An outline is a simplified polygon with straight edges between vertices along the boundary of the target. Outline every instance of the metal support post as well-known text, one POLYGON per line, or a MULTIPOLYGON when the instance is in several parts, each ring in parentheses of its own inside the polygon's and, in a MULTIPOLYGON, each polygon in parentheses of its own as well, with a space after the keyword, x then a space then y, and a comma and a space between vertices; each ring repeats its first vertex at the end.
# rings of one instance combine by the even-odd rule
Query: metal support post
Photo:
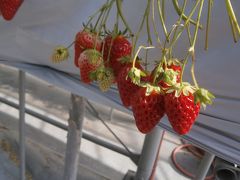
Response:
POLYGON ((25 171, 26 166, 25 165, 25 78, 25 72, 24 72, 20 70, 19 73, 19 135, 20 153, 20 180, 25 180, 25 171))
POLYGON ((210 167, 215 156, 215 155, 210 153, 206 151, 204 156, 198 168, 197 174, 195 180, 204 180, 210 167))
POLYGON ((161 139, 163 134, 163 130, 161 128, 157 127, 155 127, 152 131, 152 132, 145 136, 144 144, 138 166, 135 178, 135 180, 149 180, 150 177, 153 169, 156 157, 158 153, 158 150, 161 139))
POLYGON ((71 100, 72 106, 69 112, 68 129, 67 141, 65 157, 64 179, 65 180, 76 180, 77 178, 78 163, 79 157, 79 150, 81 142, 82 133, 82 129, 84 117, 85 107, 85 101, 83 97, 80 97, 76 95, 71 94, 71 100))

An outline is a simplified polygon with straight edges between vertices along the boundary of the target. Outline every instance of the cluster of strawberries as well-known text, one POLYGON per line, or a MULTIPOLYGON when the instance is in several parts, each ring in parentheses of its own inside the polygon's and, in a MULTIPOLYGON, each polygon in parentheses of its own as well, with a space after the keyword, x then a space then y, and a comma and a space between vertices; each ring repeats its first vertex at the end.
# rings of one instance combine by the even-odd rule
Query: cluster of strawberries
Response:
POLYGON ((196 102, 194 99, 194 88, 187 83, 180 84, 181 64, 178 60, 175 59, 167 61, 167 65, 161 65, 162 70, 154 84, 153 78, 157 69, 156 67, 150 75, 148 79, 147 85, 140 87, 134 87, 136 88, 135 92, 131 92, 128 96, 129 106, 133 106, 132 107, 133 114, 138 128, 142 133, 149 133, 160 121, 162 117, 166 114, 170 123, 172 127, 175 132, 181 135, 185 134, 189 132, 199 113, 200 109, 200 102, 196 102), (172 78, 168 74, 169 72, 173 74, 172 78))
POLYGON ((123 63, 124 58, 131 55, 132 48, 130 42, 122 35, 108 35, 102 40, 96 33, 92 32, 88 29, 85 29, 76 34, 74 48, 75 46, 75 55, 74 62, 76 67, 79 67, 80 71, 80 75, 82 82, 87 83, 91 83, 92 81, 96 81, 102 91, 107 91, 111 85, 115 83, 119 73, 121 70, 127 63, 123 63))
POLYGON ((80 69, 80 75, 82 82, 89 84, 94 81, 97 81, 101 90, 104 91, 108 90, 112 84, 117 83, 117 85, 122 102, 125 107, 131 107, 136 121, 136 125, 140 132, 144 133, 148 133, 158 124, 162 117, 166 114, 175 132, 181 135, 186 134, 190 130, 198 115, 200 110, 200 103, 204 102, 202 95, 204 93, 210 93, 203 89, 198 89, 194 88, 187 83, 181 83, 180 80, 182 68, 180 62, 175 59, 169 60, 159 66, 159 65, 150 73, 145 72, 138 60, 133 67, 133 59, 131 59, 132 47, 131 43, 122 35, 107 35, 102 39, 96 34, 87 29, 78 32, 75 38, 75 66, 80 69), (130 73, 133 68, 136 68, 145 75, 140 77, 141 84, 134 83, 134 77, 130 77, 130 73))
POLYGON ((22 0, 0 0, 0 15, 2 15, 4 19, 9 21, 12 20, 22 3, 24 1, 22 0))

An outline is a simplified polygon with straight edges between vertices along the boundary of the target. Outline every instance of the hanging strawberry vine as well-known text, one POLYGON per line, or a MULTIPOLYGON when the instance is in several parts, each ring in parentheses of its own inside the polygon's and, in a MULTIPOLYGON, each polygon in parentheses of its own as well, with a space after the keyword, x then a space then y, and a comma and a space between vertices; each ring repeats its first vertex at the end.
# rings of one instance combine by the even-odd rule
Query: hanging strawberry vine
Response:
MULTIPOLYGON (((74 44, 75 52, 74 63, 80 70, 80 78, 82 82, 89 83, 96 81, 103 92, 107 91, 115 82, 118 88, 120 97, 124 106, 132 108, 133 114, 135 118, 137 128, 143 133, 148 133, 158 124, 165 113, 175 132, 181 135, 185 134, 189 132, 199 113, 201 105, 205 109, 208 104, 212 104, 212 100, 215 96, 207 90, 199 86, 195 73, 195 63, 196 59, 195 50, 199 31, 205 28, 206 32, 205 39, 205 49, 208 50, 208 43, 210 23, 211 16, 214 0, 208 0, 206 28, 200 23, 205 0, 196 0, 187 16, 185 7, 189 7, 188 0, 183 0, 182 6, 178 0, 172 0, 172 3, 178 17, 175 23, 168 30, 167 13, 165 10, 165 0, 147 0, 145 9, 137 31, 133 32, 124 15, 122 8, 122 0, 108 0, 90 17, 88 21, 76 35, 75 40, 67 48, 60 46, 55 49, 51 60, 58 63, 69 58, 68 48, 74 44), (175 47, 176 43, 179 43, 184 32, 187 33, 187 37, 189 42, 189 46, 183 59, 174 56, 175 47), (148 71, 149 59, 148 53, 151 53, 151 49, 158 49, 161 53, 156 64, 152 71, 148 71), (183 75, 186 69, 188 63, 191 63, 190 69, 193 85, 183 80, 183 75), (145 27, 147 34, 147 38, 146 45, 141 45, 137 47, 140 35, 145 27), (115 13, 115 19, 114 26, 110 28, 108 26, 109 15, 115 13), (139 52, 144 49, 145 52, 144 62, 141 62, 139 52), (155 41, 153 40, 151 30, 154 32, 155 41), (160 38, 160 34, 164 34, 164 38, 160 38), (112 10, 115 5, 116 12, 112 10), (120 21, 122 29, 119 30, 120 21), (196 21, 193 17, 197 16, 196 21), (193 32, 190 28, 194 28, 193 32)), ((240 28, 230 0, 225 0, 226 7, 233 36, 234 42, 238 41, 240 34, 240 28)))

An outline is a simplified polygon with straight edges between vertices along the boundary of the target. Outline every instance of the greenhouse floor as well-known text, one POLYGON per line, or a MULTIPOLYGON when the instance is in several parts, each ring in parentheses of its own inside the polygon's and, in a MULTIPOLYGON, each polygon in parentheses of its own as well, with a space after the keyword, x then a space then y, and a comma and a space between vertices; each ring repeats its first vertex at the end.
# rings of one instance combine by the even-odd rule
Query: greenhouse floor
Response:
MULTIPOLYGON (((26 115, 26 149, 27 179, 46 180, 58 180, 62 177, 64 165, 64 157, 66 138, 67 132, 42 121, 30 115, 26 115)), ((82 138, 80 153, 78 179, 94 180, 103 179, 122 180, 128 171, 135 172, 137 168, 135 164, 127 157, 86 140, 82 138)), ((28 108, 36 111, 44 115, 55 119, 62 123, 67 124, 69 101, 69 93, 61 89, 52 86, 28 75, 27 80, 27 92, 26 97, 28 108)), ((18 155, 18 111, 10 106, 0 103, 0 162, 0 180, 14 180, 19 178, 17 166, 19 162, 18 155)), ((94 106, 112 129, 129 148, 135 152, 140 153, 144 137, 136 128, 132 117, 114 109, 111 119, 110 115, 111 108, 94 103, 94 106)), ((164 180, 185 180, 190 179, 177 170, 173 164, 171 158, 172 150, 182 144, 180 139, 172 134, 166 133, 165 134, 159 155, 159 159, 156 169, 155 179, 164 180)), ((13 102, 17 102, 18 92, 17 86, 18 75, 18 71, 0 65, 0 96, 13 102)), ((114 144, 120 146, 113 136, 96 117, 86 111, 86 117, 84 123, 84 131, 114 144)), ((200 161, 188 152, 181 152, 178 157, 179 162, 184 168, 193 173, 195 172, 200 161)))

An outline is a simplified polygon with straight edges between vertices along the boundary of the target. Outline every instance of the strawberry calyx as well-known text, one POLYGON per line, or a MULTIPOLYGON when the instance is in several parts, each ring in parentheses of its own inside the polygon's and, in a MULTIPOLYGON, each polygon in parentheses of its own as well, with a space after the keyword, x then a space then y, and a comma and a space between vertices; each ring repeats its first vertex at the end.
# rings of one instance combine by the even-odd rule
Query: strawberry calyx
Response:
POLYGON ((206 89, 202 88, 198 88, 193 95, 194 95, 194 100, 195 104, 200 103, 205 110, 207 104, 211 105, 212 104, 212 100, 216 97, 213 94, 206 89))
POLYGON ((180 66, 181 68, 182 64, 177 58, 172 58, 167 61, 167 66, 170 67, 173 65, 176 66, 180 66))
POLYGON ((141 77, 146 77, 147 75, 146 73, 139 69, 135 67, 132 67, 128 73, 128 76, 125 78, 128 78, 129 77, 134 84, 139 85, 141 84, 141 77))
POLYGON ((152 85, 148 83, 144 83, 143 85, 142 83, 142 87, 145 87, 146 89, 145 95, 148 96, 152 94, 152 92, 155 92, 160 94, 161 92, 162 94, 161 88, 158 86, 152 85))
POLYGON ((160 75, 158 79, 159 81, 162 80, 168 85, 170 86, 174 86, 177 82, 177 77, 179 73, 175 71, 172 69, 170 69, 166 68, 165 71, 163 71, 161 75, 160 75))
POLYGON ((154 69, 153 74, 154 79, 153 82, 155 84, 159 84, 157 83, 161 82, 168 86, 172 86, 175 84, 180 82, 180 78, 182 69, 182 64, 178 59, 174 58, 173 58, 166 61, 166 59, 154 69))
POLYGON ((98 51, 94 49, 86 49, 85 52, 88 57, 88 61, 90 64, 98 66, 99 65, 103 62, 102 54, 98 51))
POLYGON ((168 88, 167 87, 166 93, 173 93, 174 91, 175 97, 180 97, 181 93, 182 94, 185 96, 189 96, 189 94, 194 94, 196 90, 196 88, 188 83, 189 82, 184 82, 180 83, 177 83, 174 85, 168 88))
POLYGON ((109 31, 105 30, 105 34, 108 36, 110 36, 114 39, 119 36, 124 36, 122 37, 128 38, 131 36, 127 34, 128 32, 129 31, 127 29, 122 30, 124 31, 119 30, 117 26, 116 25, 115 23, 114 28, 112 31, 109 31))

